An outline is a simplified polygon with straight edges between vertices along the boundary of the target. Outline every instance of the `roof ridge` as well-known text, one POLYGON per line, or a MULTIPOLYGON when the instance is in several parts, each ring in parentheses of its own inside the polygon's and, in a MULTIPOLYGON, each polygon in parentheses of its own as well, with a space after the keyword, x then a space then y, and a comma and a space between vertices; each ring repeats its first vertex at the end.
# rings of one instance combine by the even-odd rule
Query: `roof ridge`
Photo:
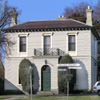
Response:
POLYGON ((93 27, 93 25, 89 25, 83 22, 77 20, 71 19, 72 20, 79 23, 92 27, 93 27))
POLYGON ((23 24, 31 22, 37 22, 50 21, 60 21, 71 20, 69 19, 61 19, 57 20, 38 20, 28 21, 18 24, 17 24, 13 26, 7 27, 10 28, 23 24))
POLYGON ((60 19, 58 20, 40 20, 28 21, 26 22, 37 22, 48 21, 60 21, 71 20, 69 19, 60 19))

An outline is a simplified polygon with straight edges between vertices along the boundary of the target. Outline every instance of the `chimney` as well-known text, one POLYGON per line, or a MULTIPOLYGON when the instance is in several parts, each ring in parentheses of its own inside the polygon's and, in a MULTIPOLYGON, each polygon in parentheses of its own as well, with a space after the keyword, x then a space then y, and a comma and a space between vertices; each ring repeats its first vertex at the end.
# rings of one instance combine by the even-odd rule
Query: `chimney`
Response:
POLYGON ((92 14, 93 10, 89 8, 91 7, 89 5, 87 10, 86 8, 86 11, 87 17, 86 24, 91 25, 92 25, 92 14))
POLYGON ((11 20, 10 26, 13 26, 17 24, 17 17, 18 15, 15 8, 14 8, 10 14, 11 20))
POLYGON ((66 19, 63 14, 63 16, 60 15, 57 19, 57 20, 62 19, 66 19))

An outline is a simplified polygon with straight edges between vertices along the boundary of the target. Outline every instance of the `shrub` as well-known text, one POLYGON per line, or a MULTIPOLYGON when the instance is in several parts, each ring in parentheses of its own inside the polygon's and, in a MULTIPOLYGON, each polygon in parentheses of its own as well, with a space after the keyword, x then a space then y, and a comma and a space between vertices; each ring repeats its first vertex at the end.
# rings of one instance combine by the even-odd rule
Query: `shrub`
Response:
MULTIPOLYGON (((61 72, 58 72, 58 83, 59 93, 62 94, 62 93, 66 94, 67 92, 67 72, 63 71, 59 71, 61 72)), ((74 77, 70 77, 69 85, 69 89, 71 93, 72 92, 75 84, 76 82, 76 70, 74 69, 75 70, 70 70, 70 74, 74 75, 72 76, 74 77)), ((71 63, 73 63, 73 60, 71 56, 70 55, 66 55, 63 57, 62 58, 60 61, 60 64, 71 63)))
POLYGON ((4 90, 4 80, 0 79, 0 95, 4 90))
MULTIPOLYGON (((20 62, 19 69, 19 78, 22 85, 22 87, 24 91, 30 93, 30 66, 32 66, 32 64, 28 59, 24 59, 20 62)), ((33 71, 32 73, 32 82, 33 82, 33 71)), ((32 84, 33 84, 33 83, 32 83, 32 84)))
POLYGON ((17 95, 24 94, 22 91, 18 90, 5 90, 5 91, 0 94, 3 95, 17 95))

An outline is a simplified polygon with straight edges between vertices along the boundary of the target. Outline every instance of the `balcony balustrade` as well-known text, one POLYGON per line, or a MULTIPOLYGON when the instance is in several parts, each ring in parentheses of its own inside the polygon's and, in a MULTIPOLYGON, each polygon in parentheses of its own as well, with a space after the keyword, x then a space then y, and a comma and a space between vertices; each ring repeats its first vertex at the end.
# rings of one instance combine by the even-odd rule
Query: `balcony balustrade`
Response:
POLYGON ((46 56, 44 55, 51 56, 58 56, 62 54, 60 53, 62 53, 60 49, 56 48, 46 48, 44 49, 40 48, 36 48, 38 49, 34 49, 34 55, 37 56, 46 56))

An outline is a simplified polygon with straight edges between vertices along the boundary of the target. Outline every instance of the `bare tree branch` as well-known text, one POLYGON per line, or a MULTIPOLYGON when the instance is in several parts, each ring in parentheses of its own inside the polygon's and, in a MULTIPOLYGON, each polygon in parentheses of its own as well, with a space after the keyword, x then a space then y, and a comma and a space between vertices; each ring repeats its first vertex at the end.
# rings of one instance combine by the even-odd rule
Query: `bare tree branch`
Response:
MULTIPOLYGON (((3 53, 4 54, 5 52, 6 55, 11 54, 11 49, 14 44, 15 44, 14 41, 13 42, 10 38, 9 40, 9 35, 7 34, 3 34, 5 33, 1 30, 3 29, 8 26, 9 26, 9 25, 11 21, 10 14, 13 9, 13 8, 18 9, 16 8, 11 6, 9 6, 7 1, 6 0, 3 4, 2 0, 0 0, 0 56, 1 58, 3 53)), ((19 11, 18 14, 20 13, 19 11)))

